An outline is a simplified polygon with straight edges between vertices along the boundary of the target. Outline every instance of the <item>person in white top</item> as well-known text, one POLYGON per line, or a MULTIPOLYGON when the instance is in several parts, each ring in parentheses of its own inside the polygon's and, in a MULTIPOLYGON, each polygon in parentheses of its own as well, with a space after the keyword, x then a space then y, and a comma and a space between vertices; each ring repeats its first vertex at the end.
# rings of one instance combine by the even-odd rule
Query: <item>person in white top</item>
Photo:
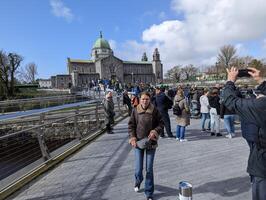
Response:
POLYGON ((201 120, 201 130, 202 132, 206 131, 205 127, 205 123, 208 118, 208 125, 207 130, 210 130, 210 116, 209 111, 210 113, 210 107, 208 99, 209 90, 206 88, 204 89, 204 93, 200 98, 200 104, 201 120))

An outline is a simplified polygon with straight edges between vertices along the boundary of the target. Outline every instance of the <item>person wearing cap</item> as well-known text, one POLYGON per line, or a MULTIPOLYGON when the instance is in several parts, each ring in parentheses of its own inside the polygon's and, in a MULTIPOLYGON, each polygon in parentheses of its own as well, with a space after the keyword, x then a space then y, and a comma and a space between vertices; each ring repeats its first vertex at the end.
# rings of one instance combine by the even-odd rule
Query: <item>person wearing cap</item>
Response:
POLYGON ((157 141, 164 127, 164 124, 160 113, 154 105, 150 103, 150 94, 147 92, 142 92, 140 96, 140 104, 136 107, 133 110, 130 118, 128 124, 129 142, 134 149, 135 153, 135 184, 134 188, 135 192, 139 192, 140 186, 143 180, 143 170, 144 154, 146 154, 145 159, 146 172, 145 181, 145 194, 148 200, 153 200, 154 186, 153 164, 155 155, 155 152, 158 145, 157 141), (150 147, 143 147, 145 146, 142 141, 146 142, 150 140, 151 144, 150 147))
POLYGON ((249 156, 248 163, 247 171, 252 177, 252 200, 266 200, 266 142, 266 118, 264 117, 266 114, 266 81, 264 81, 261 75, 261 72, 255 68, 249 68, 248 74, 259 84, 260 84, 258 88, 262 93, 262 95, 258 95, 257 98, 251 99, 247 99, 237 96, 237 89, 235 85, 239 72, 237 68, 233 67, 231 69, 227 69, 228 77, 223 94, 223 102, 226 107, 231 110, 235 110, 236 112, 244 121, 255 124, 259 128, 258 133, 253 133, 257 136, 255 140, 254 145, 249 156))
POLYGON ((115 114, 114 109, 114 104, 112 96, 112 92, 110 90, 105 96, 105 98, 104 98, 102 103, 104 108, 105 120, 106 129, 108 134, 113 134, 112 128, 111 126, 114 122, 114 118, 115 114))

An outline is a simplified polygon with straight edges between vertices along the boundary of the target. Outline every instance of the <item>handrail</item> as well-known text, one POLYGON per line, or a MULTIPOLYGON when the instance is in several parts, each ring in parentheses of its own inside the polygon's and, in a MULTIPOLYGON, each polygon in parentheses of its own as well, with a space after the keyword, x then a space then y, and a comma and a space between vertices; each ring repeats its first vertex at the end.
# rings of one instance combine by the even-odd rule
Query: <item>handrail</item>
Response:
POLYGON ((34 129, 43 127, 51 124, 56 123, 60 121, 62 121, 66 119, 81 115, 84 115, 86 113, 90 113, 91 111, 90 109, 89 111, 80 113, 79 114, 75 114, 65 117, 58 119, 52 122, 45 123, 41 125, 37 125, 33 127, 26 129, 13 133, 7 135, 1 136, 0 135, 0 140, 3 139, 17 135, 24 132, 30 131, 34 129))
POLYGON ((35 100, 46 99, 44 100, 49 99, 53 99, 65 97, 71 97, 75 98, 77 96, 73 95, 64 95, 60 96, 56 96, 42 97, 29 98, 25 99, 20 99, 8 100, 0 101, 0 105, 2 104, 11 103, 16 102, 14 103, 19 102, 32 102, 30 101, 35 100))
MULTIPOLYGON (((27 166, 26 173, 34 168, 36 161, 41 162, 52 160, 61 153, 70 149, 74 146, 80 143, 84 143, 89 136, 104 129, 103 116, 104 112, 102 106, 100 106, 100 101, 95 100, 86 105, 96 105, 92 110, 91 106, 88 110, 80 110, 80 106, 73 106, 73 113, 69 113, 64 115, 55 113, 56 116, 61 117, 58 119, 54 119, 46 118, 50 111, 44 112, 39 112, 38 118, 39 122, 33 121, 24 125, 19 124, 17 128, 14 124, 3 126, 4 130, 8 130, 8 132, 2 132, 7 135, 0 136, 0 182, 4 183, 0 187, 4 187, 12 181, 13 177, 21 177, 25 175, 25 171, 21 169, 27 166), (10 133, 15 130, 17 132, 10 133), (22 128, 24 130, 18 130, 22 128), (5 163, 5 165, 1 165, 1 164, 5 163)), ((121 101, 119 99, 115 99, 116 118, 123 117, 127 111, 120 105, 121 101)))

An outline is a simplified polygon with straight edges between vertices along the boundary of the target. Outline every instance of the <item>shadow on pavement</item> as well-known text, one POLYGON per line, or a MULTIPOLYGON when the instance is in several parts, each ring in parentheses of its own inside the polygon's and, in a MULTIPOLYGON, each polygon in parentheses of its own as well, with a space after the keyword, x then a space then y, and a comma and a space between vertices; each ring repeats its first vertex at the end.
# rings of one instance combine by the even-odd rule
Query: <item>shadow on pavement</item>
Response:
POLYGON ((121 142, 116 149, 108 159, 103 165, 101 168, 99 168, 97 172, 92 179, 87 182, 83 188, 73 199, 77 200, 80 199, 96 199, 103 200, 102 198, 105 192, 111 184, 114 179, 117 175, 120 168, 121 167, 122 167, 124 162, 128 156, 128 155, 131 150, 131 148, 126 141, 128 139, 126 138, 121 141, 121 142), (113 158, 117 154, 118 150, 120 150, 123 149, 120 154, 120 155, 117 156, 117 158, 109 168, 109 169, 105 176, 99 179, 98 176, 101 176, 101 173, 103 170, 107 165, 113 158), (94 184, 96 183, 96 187, 94 187, 94 190, 89 192, 89 194, 86 194, 88 189, 89 190, 90 190, 90 186, 94 184), (100 187, 102 192, 98 192, 100 187))
MULTIPOLYGON (((206 140, 211 140, 225 138, 226 133, 225 129, 221 129, 221 132, 223 136, 218 137, 216 136, 212 136, 211 137, 210 132, 202 132, 198 129, 189 129, 187 130, 186 131, 185 136, 189 141, 206 140)), ((236 137, 235 135, 236 139, 238 137, 242 137, 238 130, 240 129, 238 128, 236 128, 236 137)))
POLYGON ((246 192, 250 189, 250 184, 249 177, 247 176, 243 177, 238 177, 220 181, 215 181, 206 183, 198 187, 194 188, 193 189, 193 194, 204 193, 212 193, 217 194, 224 197, 229 197, 233 196, 246 192))
MULTIPOLYGON (((154 198, 159 199, 164 197, 176 197, 174 198, 175 200, 178 196, 178 189, 176 188, 172 188, 160 185, 155 185, 155 191, 154 198)), ((173 198, 169 198, 171 199, 173 198)))

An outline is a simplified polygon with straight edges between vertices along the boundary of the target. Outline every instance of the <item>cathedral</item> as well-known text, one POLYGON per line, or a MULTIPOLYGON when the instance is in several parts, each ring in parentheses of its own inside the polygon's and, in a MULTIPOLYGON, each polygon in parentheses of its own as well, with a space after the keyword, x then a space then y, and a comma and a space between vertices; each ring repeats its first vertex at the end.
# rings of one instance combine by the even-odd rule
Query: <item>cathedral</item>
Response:
POLYGON ((68 75, 57 75, 51 77, 52 87, 55 88, 59 88, 80 87, 78 88, 88 87, 88 85, 92 80, 96 81, 100 79, 106 79, 118 81, 125 84, 130 83, 132 84, 141 82, 155 84, 163 81, 163 66, 160 59, 160 55, 157 48, 154 50, 153 57, 152 61, 149 62, 145 52, 140 60, 141 61, 124 61, 116 57, 107 40, 106 41, 103 37, 101 32, 99 37, 96 41, 92 49, 91 54, 91 59, 89 60, 76 59, 72 58, 67 58, 67 63, 68 75))

